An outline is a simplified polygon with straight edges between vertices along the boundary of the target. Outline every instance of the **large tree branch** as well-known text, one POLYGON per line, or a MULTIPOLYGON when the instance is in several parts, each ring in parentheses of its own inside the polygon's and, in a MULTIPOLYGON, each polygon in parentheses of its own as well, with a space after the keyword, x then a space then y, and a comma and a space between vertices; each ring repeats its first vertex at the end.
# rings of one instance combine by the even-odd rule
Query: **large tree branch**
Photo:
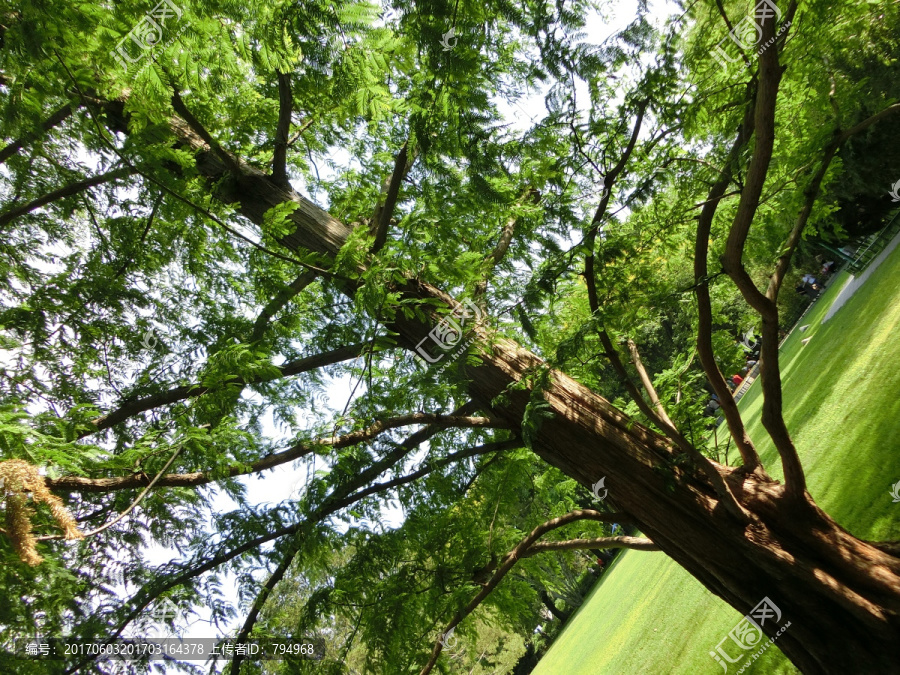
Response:
MULTIPOLYGON (((697 348, 700 361, 706 375, 718 398, 730 432, 739 451, 746 471, 753 472, 761 469, 761 461, 745 427, 736 403, 715 358, 712 342, 712 314, 708 268, 708 251, 712 225, 717 208, 731 182, 734 169, 742 149, 753 132, 753 105, 748 105, 738 134, 730 150, 718 180, 713 184, 703 205, 698 220, 695 242, 694 265, 695 292, 698 305, 698 319, 697 348)), ((750 83, 748 92, 752 102, 755 83, 750 83)))
POLYGON ((293 99, 289 74, 278 72, 277 75, 279 95, 279 114, 275 137, 272 167, 272 180, 283 187, 290 188, 288 178, 286 161, 287 157, 288 139, 293 108, 293 99))
POLYGON ((416 152, 410 152, 408 139, 402 145, 395 159, 394 167, 391 175, 383 184, 380 198, 373 215, 370 228, 375 237, 371 250, 373 254, 379 252, 386 243, 391 219, 395 210, 401 185, 411 168, 416 158, 416 152))
POLYGON ((38 138, 43 134, 57 126, 71 115, 74 109, 70 104, 66 104, 58 109, 46 120, 41 124, 39 132, 32 133, 15 140, 0 150, 0 164, 5 162, 20 150, 27 144, 38 138))
POLYGON ((25 204, 20 205, 0 214, 0 227, 23 215, 27 214, 43 206, 67 197, 76 195, 84 191, 102 184, 110 182, 138 173, 137 169, 130 167, 122 167, 101 174, 75 182, 46 194, 25 204))
MULTIPOLYGON (((447 428, 510 428, 506 421, 491 418, 423 413, 415 413, 378 421, 366 428, 340 436, 321 438, 315 441, 303 441, 282 452, 271 454, 247 465, 243 464, 230 468, 226 473, 203 471, 164 475, 155 482, 155 487, 195 487, 226 478, 257 473, 300 458, 321 447, 343 448, 371 440, 387 430, 418 424, 427 424, 436 429, 447 428)), ((44 479, 50 489, 66 491, 95 492, 106 492, 145 486, 151 481, 145 474, 134 474, 126 477, 90 478, 78 476, 67 476, 44 479)))
MULTIPOLYGON (((124 403, 120 407, 93 421, 95 428, 81 433, 79 438, 110 428, 138 414, 166 405, 190 398, 199 397, 214 388, 197 383, 179 386, 162 392, 124 403)), ((278 373, 269 374, 248 380, 237 376, 217 386, 240 386, 256 384, 303 373, 358 357, 366 350, 370 343, 360 343, 342 347, 319 354, 301 358, 277 367, 278 373)))
MULTIPOLYGON (((744 267, 742 260, 744 248, 751 224, 757 210, 773 152, 775 135, 775 112, 781 75, 777 49, 767 49, 759 57, 759 76, 754 117, 755 146, 735 216, 730 230, 722 260, 723 269, 732 279, 746 300, 762 317, 761 372, 763 395, 762 421, 780 455, 785 479, 786 497, 800 501, 807 489, 802 465, 783 418, 783 396, 778 359, 778 309, 776 303, 759 290, 744 267)), ((763 21, 761 41, 766 42, 775 36, 775 16, 763 21)))
MULTIPOLYGON (((479 605, 497 586, 519 560, 527 556, 527 552, 538 539, 550 531, 579 520, 592 520, 602 522, 628 522, 627 515, 612 513, 603 513, 591 510, 576 510, 562 516, 549 520, 535 528, 532 532, 521 540, 517 546, 504 556, 498 568, 482 589, 464 608, 457 612, 436 641, 429 660, 420 672, 420 675, 428 675, 433 668, 443 648, 443 637, 476 609, 479 605)), ((612 539, 625 539, 618 537, 612 539)))

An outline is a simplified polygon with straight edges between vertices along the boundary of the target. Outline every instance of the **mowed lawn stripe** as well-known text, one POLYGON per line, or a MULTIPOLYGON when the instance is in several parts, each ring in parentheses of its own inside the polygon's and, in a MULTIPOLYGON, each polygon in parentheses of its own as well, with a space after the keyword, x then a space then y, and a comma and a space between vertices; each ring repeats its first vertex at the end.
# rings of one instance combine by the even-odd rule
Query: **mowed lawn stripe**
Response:
MULTIPOLYGON (((893 503, 889 490, 900 478, 900 256, 897 248, 868 281, 825 325, 820 321, 846 280, 838 277, 801 323, 811 327, 804 332, 794 331, 782 347, 781 358, 785 396, 785 417, 804 463, 810 492, 822 507, 842 525, 861 538, 873 540, 900 539, 900 503, 893 503)), ((713 675, 724 671, 708 654, 742 617, 663 554, 629 551, 619 557, 536 668, 535 675, 586 675, 631 673, 713 675)), ((782 478, 780 461, 758 418, 762 401, 760 381, 755 383, 740 403, 748 428, 771 475, 782 478)), ((798 672, 774 646, 744 672, 769 675, 798 672)), ((728 669, 735 673, 743 662, 728 669)), ((787 619, 791 608, 782 607, 787 619)), ((720 443, 726 442, 722 426, 720 443)), ((736 457, 732 443, 730 458, 736 457)))

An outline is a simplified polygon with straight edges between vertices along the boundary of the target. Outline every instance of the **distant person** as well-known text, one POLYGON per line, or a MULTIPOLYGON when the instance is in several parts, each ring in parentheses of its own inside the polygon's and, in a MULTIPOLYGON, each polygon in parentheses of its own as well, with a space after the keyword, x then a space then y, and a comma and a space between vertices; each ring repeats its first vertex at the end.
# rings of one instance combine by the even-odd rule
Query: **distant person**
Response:
POLYGON ((827 278, 835 271, 836 265, 835 261, 828 261, 823 264, 821 269, 820 274, 823 278, 827 278))
POLYGON ((817 279, 811 274, 805 274, 801 279, 804 284, 808 284, 814 286, 817 284, 817 279))
POLYGON ((804 294, 808 296, 811 300, 815 300, 818 296, 820 290, 818 286, 814 285, 801 281, 796 287, 795 290, 800 294, 804 294))
POLYGON ((734 374, 731 379, 735 386, 740 386, 740 385, 743 381, 743 379, 740 374, 734 374))

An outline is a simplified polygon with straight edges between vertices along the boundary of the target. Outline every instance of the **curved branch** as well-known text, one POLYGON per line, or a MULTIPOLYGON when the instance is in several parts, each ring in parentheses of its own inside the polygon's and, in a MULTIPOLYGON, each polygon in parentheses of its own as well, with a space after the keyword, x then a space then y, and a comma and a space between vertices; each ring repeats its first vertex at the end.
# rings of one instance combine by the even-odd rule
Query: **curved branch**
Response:
POLYGON ((304 270, 293 282, 283 289, 271 299, 261 311, 256 320, 250 338, 250 343, 256 342, 262 338, 268 325, 269 320, 289 302, 313 282, 318 276, 310 270, 304 270))
POLYGON ((761 461, 745 427, 738 408, 726 381, 717 364, 712 342, 712 329, 713 321, 709 286, 708 261, 709 243, 712 225, 716 211, 732 179, 734 167, 742 149, 753 132, 753 105, 748 105, 739 131, 726 159, 719 178, 710 190, 698 218, 694 257, 695 294, 697 299, 698 316, 697 348, 702 367, 721 405, 731 436, 735 442, 747 472, 762 470, 761 461))
MULTIPOLYGON (((604 513, 592 510, 576 510, 562 516, 549 520, 535 528, 531 533, 521 540, 519 544, 503 558, 499 567, 477 595, 461 610, 457 612, 436 641, 430 659, 422 669, 419 675, 428 675, 433 668, 443 648, 442 638, 476 608, 496 587, 520 559, 527 556, 527 552, 541 536, 550 531, 579 520, 592 520, 602 522, 613 522, 626 523, 631 521, 627 515, 612 513, 604 513)), ((611 539, 625 539, 623 536, 611 539)))
MULTIPOLYGON (((731 277, 747 303, 762 317, 760 366, 763 392, 762 421, 781 458, 784 475, 786 497, 800 502, 806 490, 806 480, 800 459, 783 417, 783 395, 778 360, 778 305, 758 289, 743 265, 743 253, 749 230, 757 210, 773 153, 775 134, 775 112, 781 75, 777 49, 767 49, 759 56, 759 80, 757 86, 754 116, 754 130, 755 144, 737 210, 730 229, 722 259, 723 270, 731 277)), ((775 20, 763 21, 761 38, 764 43, 775 36, 775 20)))
MULTIPOLYGON (((84 538, 98 534, 119 522, 129 514, 132 510, 138 506, 151 489, 165 473, 180 453, 184 446, 179 446, 156 476, 138 496, 124 511, 111 521, 91 531, 84 533, 84 538)), ((35 538, 39 541, 55 539, 63 539, 65 535, 49 535, 35 538)))
MULTIPOLYGON (((370 440, 387 430, 418 424, 429 424, 434 433, 441 428, 511 428, 508 422, 492 418, 419 413, 414 413, 375 422, 367 428, 336 437, 329 437, 298 443, 286 450, 262 458, 248 465, 243 464, 229 468, 224 474, 207 471, 165 475, 155 482, 156 487, 195 487, 226 478, 257 473, 300 458, 321 447, 343 448, 370 440)), ((79 476, 68 476, 44 479, 47 485, 54 490, 89 492, 107 492, 144 486, 149 484, 149 479, 143 473, 123 477, 99 478, 87 478, 79 476)))

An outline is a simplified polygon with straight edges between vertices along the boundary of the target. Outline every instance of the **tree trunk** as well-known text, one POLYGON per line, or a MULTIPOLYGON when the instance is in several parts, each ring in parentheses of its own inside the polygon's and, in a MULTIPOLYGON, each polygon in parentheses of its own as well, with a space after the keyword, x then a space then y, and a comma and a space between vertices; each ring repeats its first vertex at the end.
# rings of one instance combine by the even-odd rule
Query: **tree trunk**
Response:
POLYGON ((555 605, 553 598, 544 590, 540 590, 540 597, 542 602, 547 608, 550 613, 559 620, 561 624, 565 624, 571 615, 570 611, 568 612, 558 609, 555 605))
MULTIPOLYGON (((747 527, 728 514, 707 482, 679 461, 680 456, 664 438, 628 419, 605 400, 560 372, 554 372, 543 396, 553 412, 533 435, 532 449, 545 460, 588 487, 605 475, 609 501, 618 509, 634 517, 641 530, 706 587, 745 615, 766 596, 784 612, 782 622, 764 622, 762 628, 771 638, 787 620, 792 626, 778 637, 778 646, 805 673, 848 672, 900 672, 900 560, 848 534, 814 504, 808 494, 799 505, 785 498, 783 485, 718 466, 740 503, 753 515, 747 527)), ((485 404, 540 362, 536 356, 503 339, 481 366, 467 368, 473 394, 485 404)), ((494 413, 521 424, 529 392, 510 392, 507 404, 490 406, 494 413)))
MULTIPOLYGON (((649 538, 711 591, 745 615, 766 597, 782 611, 781 621, 761 621, 761 629, 772 638, 788 620, 791 626, 778 637, 777 646, 805 673, 849 672, 900 673, 900 559, 850 535, 817 507, 807 493, 794 500, 786 499, 783 486, 774 480, 721 465, 715 465, 742 506, 750 512, 750 524, 743 524, 724 507, 707 479, 666 438, 630 419, 601 397, 563 373, 552 371, 542 397, 549 406, 537 429, 527 430, 533 452, 587 487, 605 476, 609 502, 630 515, 649 538)), ((531 390, 510 390, 510 386, 546 368, 538 357, 509 340, 490 336, 478 327, 476 345, 483 345, 480 365, 464 365, 471 395, 486 409, 521 430, 531 390)), ((300 205, 291 217, 298 230, 281 241, 284 245, 333 255, 349 234, 349 228, 301 196, 273 183, 262 171, 242 164, 244 175, 233 181, 221 197, 238 202, 242 213, 259 224, 266 209, 288 200, 300 205)), ((204 152, 197 163, 202 173, 217 179, 225 175, 225 166, 191 130, 173 123, 173 129, 186 144, 204 152)), ((433 325, 399 316, 392 325, 404 347, 412 349, 427 336, 433 325)), ((457 303, 437 288, 412 279, 399 289, 406 299, 439 299, 452 308, 457 303)))

